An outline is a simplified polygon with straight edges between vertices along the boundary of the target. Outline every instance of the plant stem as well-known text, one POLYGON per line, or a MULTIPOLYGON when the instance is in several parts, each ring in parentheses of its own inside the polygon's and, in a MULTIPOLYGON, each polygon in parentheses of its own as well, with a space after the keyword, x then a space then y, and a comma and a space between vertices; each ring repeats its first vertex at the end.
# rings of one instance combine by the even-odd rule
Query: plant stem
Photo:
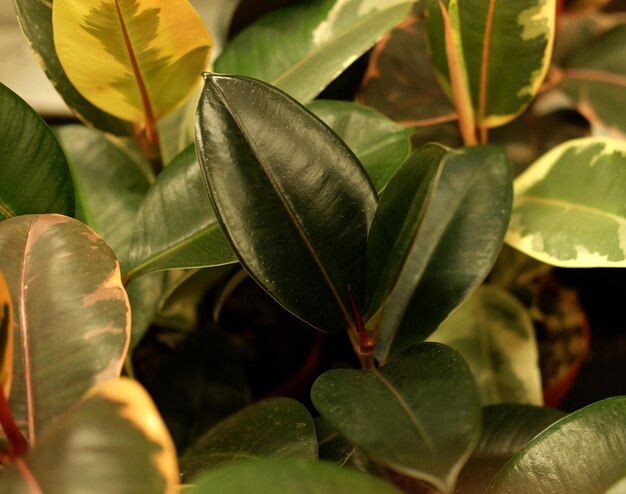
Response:
POLYGON ((27 452, 28 448, 28 443, 24 436, 16 425, 6 397, 4 391, 2 384, 0 384, 0 423, 9 442, 9 446, 8 457, 12 460, 21 456, 27 452))

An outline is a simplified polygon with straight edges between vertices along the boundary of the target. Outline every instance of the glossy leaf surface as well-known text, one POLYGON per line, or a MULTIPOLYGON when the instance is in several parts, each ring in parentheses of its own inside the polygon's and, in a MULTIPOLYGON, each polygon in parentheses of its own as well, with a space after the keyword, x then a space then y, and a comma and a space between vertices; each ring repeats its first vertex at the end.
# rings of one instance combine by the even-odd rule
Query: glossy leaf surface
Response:
POLYGON ((375 188, 379 192, 384 188, 394 173, 409 155, 411 130, 394 123, 369 108, 351 103, 339 101, 319 100, 308 104, 307 108, 324 121, 353 151, 367 172, 375 188))
POLYGON ((236 258, 222 232, 206 192, 200 167, 196 157, 195 146, 191 145, 181 153, 164 169, 150 189, 138 212, 134 228, 132 246, 130 252, 130 267, 127 274, 132 277, 159 270, 179 268, 196 268, 213 266, 236 262, 236 258))
POLYGON ((272 84, 286 92, 299 101, 306 103, 314 99, 326 86, 388 31, 401 21, 408 13, 412 2, 407 0, 318 0, 301 5, 297 5, 273 12, 248 27, 227 45, 214 65, 217 72, 250 76, 272 84))
POLYGON ((522 0, 514 2, 475 0, 427 0, 426 12, 429 42, 436 71, 445 89, 450 93, 450 80, 445 45, 444 23, 441 8, 445 8, 452 24, 459 54, 464 63, 461 69, 471 100, 477 125, 481 127, 493 127, 502 125, 512 120, 524 110, 538 91, 548 69, 554 40, 556 0, 522 0))
POLYGON ((19 23, 38 61, 57 90, 68 105, 77 115, 83 121, 101 130, 118 135, 133 136, 133 128, 129 123, 119 119, 101 110, 89 102, 80 94, 69 80, 58 58, 53 39, 52 12, 52 2, 44 2, 40 0, 13 0, 19 23))
POLYGON ((55 0, 53 6, 54 44, 61 63, 71 82, 85 98, 100 109, 121 119, 136 122, 154 121, 170 112, 183 103, 200 80, 199 76, 206 68, 211 42, 210 36, 197 13, 186 0, 175 3, 165 0, 55 0))
POLYGON ((311 397, 316 408, 339 432, 377 461, 403 474, 429 482, 439 490, 445 492, 452 492, 459 471, 470 454, 479 436, 481 416, 479 395, 469 369, 460 354, 445 345, 427 343, 409 348, 390 364, 375 370, 336 369, 322 374, 313 385, 311 397))
POLYGON ((139 207, 149 187, 148 181, 133 161, 122 151, 109 141, 100 133, 82 126, 65 126, 57 129, 56 133, 69 160, 76 188, 77 202, 77 218, 91 227, 101 236, 114 251, 121 263, 123 271, 126 267, 133 223, 139 207))
POLYGON ((14 321, 13 304, 10 292, 3 275, 0 271, 0 384, 7 398, 10 393, 13 370, 14 321))
POLYGON ((506 239, 507 243, 528 255, 548 264, 571 267, 587 267, 626 266, 626 248, 624 244, 626 233, 626 206, 623 199, 623 192, 626 185, 626 145, 622 141, 606 138, 584 138, 567 142, 549 151, 515 180, 515 198, 511 223, 506 239))
POLYGON ((129 343, 130 317, 127 297, 121 282, 119 265, 111 249, 89 228, 78 221, 59 215, 26 215, 0 223, 0 250, 4 253, 0 261, 0 266, 12 294, 16 317, 14 373, 10 405, 17 423, 24 430, 31 445, 35 444, 35 438, 52 420, 76 403, 87 389, 96 383, 119 376, 129 343))
MULTIPOLYGON (((368 249, 368 280, 377 291, 368 312, 371 317, 384 301, 384 309, 380 323, 380 336, 375 350, 377 358, 382 361, 406 347, 427 338, 448 315, 469 296, 489 272, 501 247, 509 219, 512 196, 511 183, 512 179, 511 166, 506 156, 499 148, 487 146, 466 148, 445 154, 436 190, 420 221, 416 223, 413 205, 408 206, 417 186, 402 173, 397 174, 382 195, 380 205, 370 233, 368 249)), ((413 164, 409 160, 405 166, 421 166, 417 155, 413 164)))
POLYGON ((189 494, 240 494, 244 492, 253 492, 257 494, 291 494, 297 492, 305 492, 309 494, 400 494, 399 490, 392 485, 376 477, 364 474, 348 469, 343 469, 327 463, 308 463, 291 459, 274 459, 262 461, 247 461, 225 466, 199 476, 194 482, 195 486, 189 490, 189 494))
POLYGON ((352 323, 349 288, 358 305, 363 305, 366 235, 376 204, 376 194, 363 168, 348 147, 318 119, 282 92, 259 81, 238 77, 207 75, 206 84, 198 109, 197 130, 197 149, 203 173, 214 208, 225 233, 240 261, 255 280, 283 306, 313 326, 326 331, 341 331, 352 323))
POLYGON ((506 291, 493 287, 483 285, 431 335, 430 340, 446 344, 460 352, 469 364, 480 391, 483 405, 502 403, 522 403, 542 405, 543 401, 539 356, 534 327, 528 311, 521 303, 506 291))
POLYGON ((247 407, 216 425, 200 438, 185 454, 181 459, 182 478, 187 480, 204 469, 213 468, 221 464, 238 460, 254 458, 258 459, 273 456, 300 458, 312 461, 317 460, 317 442, 313 420, 306 408, 295 400, 287 398, 272 398, 247 407))
POLYGON ((72 179, 65 155, 51 131, 37 113, 12 91, 0 83, 0 148, 2 152, 0 156, 0 220, 26 214, 43 213, 56 213, 68 215, 74 215, 74 193, 72 179))
POLYGON ((593 404, 571 414, 555 423, 533 439, 507 463, 492 482, 487 492, 491 494, 503 492, 531 492, 554 493, 567 492, 573 494, 609 491, 612 486, 623 480, 626 462, 626 396, 610 398, 593 404))
POLYGON ((340 466, 344 465, 350 459, 354 452, 356 447, 345 438, 321 416, 314 418, 318 445, 318 453, 319 459, 332 462, 340 466))
POLYGON ((108 492, 158 494, 172 494, 178 491, 178 469, 174 447, 168 432, 148 394, 134 381, 123 379, 100 384, 91 389, 80 403, 46 427, 37 445, 24 459, 24 469, 32 474, 32 479, 27 480, 15 466, 0 475, 0 490, 17 494, 28 494, 35 492, 54 494, 82 493, 93 494, 108 492), (34 481, 41 487, 39 491, 33 489, 34 481))

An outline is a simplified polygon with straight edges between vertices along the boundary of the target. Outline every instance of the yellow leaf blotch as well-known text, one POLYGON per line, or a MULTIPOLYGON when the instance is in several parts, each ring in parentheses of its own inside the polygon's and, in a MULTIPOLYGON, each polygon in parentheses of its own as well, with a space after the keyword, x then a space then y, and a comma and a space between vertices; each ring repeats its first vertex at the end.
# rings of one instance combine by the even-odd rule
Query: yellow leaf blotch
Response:
POLYGON ((0 383, 4 391, 5 397, 8 398, 11 386, 13 361, 13 333, 14 329, 13 318, 13 306, 9 289, 1 272, 0 275, 0 383))
POLYGON ((70 81, 85 98, 100 109, 122 119, 140 123, 147 121, 149 111, 156 120, 173 111, 184 102, 201 80, 200 74, 207 68, 211 38, 197 13, 187 0, 55 0, 53 4, 54 43, 60 61, 70 81))

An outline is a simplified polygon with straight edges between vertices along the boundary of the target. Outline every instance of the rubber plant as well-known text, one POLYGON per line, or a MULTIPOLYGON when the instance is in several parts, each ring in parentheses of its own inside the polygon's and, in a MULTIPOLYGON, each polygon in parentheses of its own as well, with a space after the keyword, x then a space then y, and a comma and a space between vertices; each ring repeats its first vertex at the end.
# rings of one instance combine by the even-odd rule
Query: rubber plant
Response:
POLYGON ((12 90, 0 86, 0 491, 20 493, 143 493, 348 492, 619 492, 625 481, 624 397, 613 397, 569 414, 544 407, 537 347, 530 311, 498 280, 518 274, 506 255, 566 267, 622 267, 625 263, 626 125, 623 120, 624 30, 621 18, 602 12, 603 1, 566 5, 555 0, 422 0, 316 0, 297 2, 262 16, 229 40, 225 37, 234 6, 188 0, 13 0, 18 20, 38 61, 80 123, 52 128, 12 90), (342 365, 321 365, 319 338, 295 379, 312 385, 304 403, 289 396, 252 396, 240 361, 244 345, 269 337, 260 333, 242 344, 220 326, 225 305, 245 283, 255 283, 288 314, 323 333, 343 333, 353 352, 342 365), (318 99, 323 90, 375 44, 357 102, 318 99), (543 122, 565 107, 590 123, 573 134, 543 122), (153 354, 150 366, 137 371, 134 364, 153 338, 168 347, 165 357, 153 354), (520 147, 519 135, 539 135, 539 145, 520 147), (505 242, 519 253, 500 253, 505 242), (213 39, 204 24, 216 26, 213 39), (577 8, 590 15, 576 19, 577 8))

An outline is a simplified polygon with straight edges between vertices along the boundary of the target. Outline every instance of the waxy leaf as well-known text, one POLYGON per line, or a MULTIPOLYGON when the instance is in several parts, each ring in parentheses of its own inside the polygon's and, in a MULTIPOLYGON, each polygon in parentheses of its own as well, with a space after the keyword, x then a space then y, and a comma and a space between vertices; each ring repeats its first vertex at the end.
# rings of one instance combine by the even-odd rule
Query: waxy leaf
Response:
POLYGON ((595 403, 569 415, 555 423, 533 439, 502 468, 487 490, 489 494, 511 492, 535 492, 580 494, 594 492, 624 492, 620 490, 610 491, 614 485, 624 481, 626 469, 626 396, 611 398, 595 403))
POLYGON ((20 25, 38 61, 57 90, 71 109, 75 112, 80 119, 97 128, 117 135, 132 136, 134 131, 131 125, 101 110, 89 102, 80 94, 69 80, 59 60, 53 41, 52 10, 52 2, 37 0, 13 0, 20 25))
POLYGON ((216 425, 200 438, 181 458, 181 469, 184 480, 188 480, 201 470, 211 468, 224 463, 253 458, 258 459, 273 456, 300 458, 312 461, 317 459, 317 442, 314 423, 312 418, 304 406, 295 400, 287 398, 272 398, 245 408, 216 425))
POLYGON ((626 185, 626 143, 614 139, 593 137, 569 141, 553 149, 542 157, 515 180, 515 197, 510 227, 506 239, 507 243, 530 256, 548 264, 571 267, 585 267, 626 266, 626 248, 624 241, 626 234, 626 206, 624 202, 624 192, 626 185))
POLYGON ((382 362, 403 349, 428 337, 450 313, 468 297, 489 272, 500 250, 509 219, 512 196, 512 175, 511 166, 505 154, 498 148, 489 146, 464 148, 444 155, 439 180, 426 208, 422 210, 419 188, 420 180, 419 169, 427 164, 419 154, 433 147, 427 146, 413 156, 394 177, 384 192, 371 229, 368 244, 368 281, 371 291, 376 290, 368 314, 372 317, 384 303, 375 355, 382 362))
POLYGON ((207 267, 233 263, 237 260, 222 232, 207 195, 193 144, 175 158, 162 172, 150 189, 138 212, 133 233, 133 240, 130 252, 130 265, 127 275, 132 278, 150 272, 166 269, 207 267))
POLYGON ((382 36, 402 20, 409 12, 412 0, 318 0, 272 12, 247 28, 227 45, 215 64, 215 71, 250 76, 268 82, 286 92, 299 101, 306 103, 312 100, 333 80, 382 36))
POLYGON ((353 151, 367 172, 375 188, 379 193, 384 188, 396 170, 407 158, 411 149, 410 140, 412 130, 398 125, 369 108, 351 103, 340 101, 319 100, 308 104, 307 108, 324 121, 353 151))
POLYGON ((71 82, 82 95, 95 106, 121 119, 139 123, 152 122, 172 111, 185 101, 199 81, 199 75, 206 68, 211 42, 210 36, 198 15, 187 0, 175 2, 163 0, 55 0, 53 6, 54 44, 61 63, 71 82))
POLYGON ((10 392, 13 371, 14 333, 14 325, 13 304, 9 290, 3 275, 0 271, 0 384, 7 398, 10 392))
POLYGON ((526 108, 537 92, 546 74, 551 57, 555 26, 556 0, 520 0, 513 2, 490 0, 427 0, 426 5, 426 14, 429 39, 433 62, 439 78, 447 92, 451 93, 449 63, 446 53, 443 8, 450 19, 459 57, 463 62, 460 70, 470 98, 476 124, 480 127, 493 127, 502 125, 512 120, 526 108))
POLYGON ((626 25, 620 25, 599 37, 585 44, 569 56, 564 64, 563 77, 561 87, 574 101, 579 111, 591 122, 604 128, 610 133, 622 139, 626 138, 626 106, 623 102, 626 89, 626 56, 624 56, 624 47, 626 43, 626 25))
POLYGON ((171 494, 178 492, 178 470, 175 450, 169 434, 148 394, 134 381, 123 379, 100 384, 91 389, 81 402, 46 427, 37 444, 23 459, 21 468, 11 467, 0 475, 0 491, 15 494, 29 494, 35 492, 50 494, 80 493, 84 494, 113 493, 171 494))
POLYGON ((324 460, 332 462, 340 466, 344 465, 352 456, 355 451, 356 447, 346 439, 320 415, 314 419, 318 445, 318 455, 320 460, 324 460))
POLYGON ((478 440, 481 419, 480 398, 469 368, 458 352, 442 344, 427 343, 411 347, 389 364, 379 369, 367 370, 340 369, 328 371, 318 378, 312 387, 311 396, 313 403, 323 417, 343 435, 377 461, 403 474, 429 482, 440 491, 451 492, 459 472, 478 440))
POLYGON ((328 463, 309 463, 292 459, 272 459, 261 461, 246 461, 224 466, 200 476, 194 481, 195 486, 188 490, 188 494, 240 494, 250 492, 257 494, 292 494, 297 493, 318 494, 400 494, 401 492, 391 484, 378 478, 349 469, 343 469, 328 463))
POLYGON ((542 405, 543 401, 539 356, 534 327, 528 311, 519 301, 505 291, 497 288, 483 285, 431 335, 430 340, 449 345, 461 353, 469 365, 479 388, 481 394, 483 405, 502 403, 522 403, 542 405))
POLYGON ((342 331, 352 324, 351 293, 358 306, 363 306, 366 236, 376 205, 376 194, 363 168, 348 147, 324 124, 295 101, 277 89, 252 79, 207 74, 205 88, 199 104, 196 135, 199 159, 212 203, 221 225, 240 261, 253 278, 282 305, 312 326, 328 331, 342 331))
POLYGON ((0 83, 0 178, 0 220, 26 214, 43 213, 58 213, 68 215, 74 215, 74 193, 72 179, 64 153, 52 132, 34 110, 27 105, 22 99, 4 85, 0 83))
POLYGON ((15 325, 14 372, 10 405, 17 423, 25 432, 30 444, 34 446, 36 437, 52 420, 77 402, 85 391, 93 384, 119 376, 129 343, 130 317, 127 297, 121 282, 119 265, 111 249, 89 228, 76 220, 58 215, 26 215, 0 222, 0 266, 12 294, 16 316, 15 325))

